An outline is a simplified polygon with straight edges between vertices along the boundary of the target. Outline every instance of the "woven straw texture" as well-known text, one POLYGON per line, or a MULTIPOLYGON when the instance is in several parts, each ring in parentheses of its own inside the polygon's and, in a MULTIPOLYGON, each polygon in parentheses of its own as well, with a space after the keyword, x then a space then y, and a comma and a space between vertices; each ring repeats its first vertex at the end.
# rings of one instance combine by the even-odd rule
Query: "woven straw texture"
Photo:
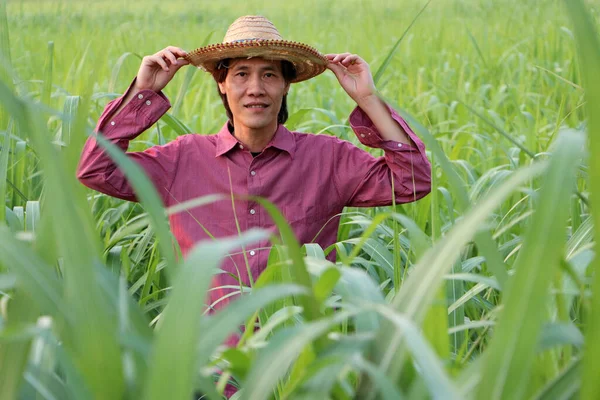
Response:
POLYGON ((322 54, 312 47, 298 42, 283 40, 275 26, 265 18, 260 16, 245 16, 239 18, 231 24, 224 38, 223 43, 215 44, 196 49, 186 55, 186 59, 192 64, 209 72, 213 72, 219 61, 229 58, 246 58, 259 57, 269 60, 287 60, 294 64, 298 76, 291 82, 300 82, 311 78, 323 72, 328 61, 322 54))

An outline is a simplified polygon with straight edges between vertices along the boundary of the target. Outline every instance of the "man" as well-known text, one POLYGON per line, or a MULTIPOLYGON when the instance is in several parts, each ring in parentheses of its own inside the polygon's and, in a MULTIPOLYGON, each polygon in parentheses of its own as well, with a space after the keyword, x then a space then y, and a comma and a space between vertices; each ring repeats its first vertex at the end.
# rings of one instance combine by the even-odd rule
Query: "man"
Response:
MULTIPOLYGON (((391 205, 393 190, 397 204, 414 201, 430 192, 430 168, 423 144, 401 117, 378 97, 368 64, 358 56, 348 53, 323 55, 309 46, 283 40, 274 26, 263 17, 248 16, 237 19, 228 30, 223 43, 204 47, 188 53, 176 47, 168 47, 151 56, 144 57, 136 78, 124 96, 109 103, 101 116, 96 130, 126 151, 129 142, 155 123, 171 106, 162 91, 181 67, 192 64, 213 73, 229 119, 217 135, 184 135, 163 146, 155 146, 142 152, 128 153, 129 157, 142 166, 155 185, 165 205, 169 206, 209 194, 240 195, 232 206, 231 198, 170 216, 171 229, 185 255, 197 241, 215 237, 233 235, 251 228, 273 229, 274 225, 265 210, 246 196, 262 196, 276 205, 288 220, 301 243, 315 242, 325 248, 335 242, 340 212, 346 206, 368 207, 391 205), (377 158, 347 142, 331 136, 290 132, 283 125, 287 118, 286 97, 291 85, 322 73, 327 68, 334 73, 342 87, 357 104, 349 119, 351 127, 365 146, 384 149, 385 157, 377 158)), ((135 201, 136 197, 125 176, 91 137, 84 147, 78 171, 80 181, 91 188, 115 197, 135 201)), ((266 267, 270 244, 265 241, 225 259, 222 268, 249 286, 266 267)), ((228 303, 239 282, 227 273, 214 277, 209 306, 219 308, 228 303)))

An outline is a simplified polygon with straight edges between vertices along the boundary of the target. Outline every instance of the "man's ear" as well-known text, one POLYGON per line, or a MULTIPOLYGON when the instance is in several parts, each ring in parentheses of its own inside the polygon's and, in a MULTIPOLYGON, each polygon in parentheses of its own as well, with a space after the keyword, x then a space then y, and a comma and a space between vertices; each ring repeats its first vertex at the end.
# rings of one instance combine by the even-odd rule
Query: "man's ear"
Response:
POLYGON ((224 82, 220 82, 220 84, 218 81, 218 86, 221 93, 221 94, 225 94, 226 93, 225 88, 225 84, 224 82))
POLYGON ((289 92, 290 87, 290 83, 287 83, 285 87, 284 94, 285 95, 287 95, 289 92))

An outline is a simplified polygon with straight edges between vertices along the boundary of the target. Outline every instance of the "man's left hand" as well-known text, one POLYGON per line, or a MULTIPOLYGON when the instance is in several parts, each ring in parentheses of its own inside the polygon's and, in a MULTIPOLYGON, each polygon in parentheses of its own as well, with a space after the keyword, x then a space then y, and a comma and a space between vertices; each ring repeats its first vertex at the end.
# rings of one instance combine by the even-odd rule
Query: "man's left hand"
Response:
POLYGON ((373 98, 376 93, 374 82, 368 63, 356 54, 344 53, 339 54, 327 54, 326 56, 329 61, 327 68, 331 70, 336 76, 342 87, 355 102, 359 105, 373 98))

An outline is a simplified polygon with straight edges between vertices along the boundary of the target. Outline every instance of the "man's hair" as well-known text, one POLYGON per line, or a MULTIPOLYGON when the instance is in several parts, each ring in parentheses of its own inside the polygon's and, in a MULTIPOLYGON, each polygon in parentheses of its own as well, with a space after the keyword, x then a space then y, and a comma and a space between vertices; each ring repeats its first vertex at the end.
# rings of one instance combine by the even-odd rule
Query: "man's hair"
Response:
MULTIPOLYGON (((217 83, 217 90, 221 98, 225 108, 227 116, 233 125, 233 116, 229 106, 226 94, 221 93, 218 84, 225 81, 232 59, 225 59, 220 61, 216 69, 212 73, 213 77, 217 83)), ((286 84, 291 82, 297 75, 295 67, 291 62, 282 59, 281 66, 282 74, 286 84)), ((283 124, 288 120, 287 99, 287 93, 283 97, 281 107, 278 114, 277 121, 279 124, 283 124)))

